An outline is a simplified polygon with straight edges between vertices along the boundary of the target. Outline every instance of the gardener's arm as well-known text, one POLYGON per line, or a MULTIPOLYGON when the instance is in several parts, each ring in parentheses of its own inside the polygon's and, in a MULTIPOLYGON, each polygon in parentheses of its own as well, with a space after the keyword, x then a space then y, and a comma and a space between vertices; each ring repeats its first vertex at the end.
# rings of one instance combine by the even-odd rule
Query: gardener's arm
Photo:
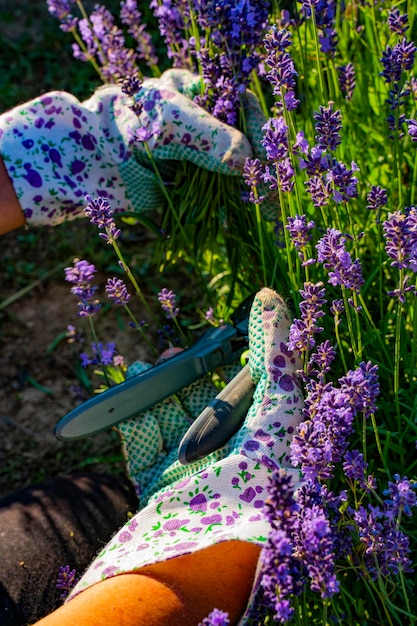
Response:
POLYGON ((22 210, 14 189, 3 162, 0 156, 0 235, 4 234, 8 232, 23 226, 25 222, 22 210))
POLYGON ((127 573, 104 580, 92 586, 39 622, 38 626, 71 626, 77 622, 86 626, 158 626, 197 626, 215 607, 228 613, 231 625, 235 624, 244 611, 251 591, 260 550, 259 546, 242 541, 230 541, 217 544, 195 553, 178 557, 142 568, 135 573, 127 573))

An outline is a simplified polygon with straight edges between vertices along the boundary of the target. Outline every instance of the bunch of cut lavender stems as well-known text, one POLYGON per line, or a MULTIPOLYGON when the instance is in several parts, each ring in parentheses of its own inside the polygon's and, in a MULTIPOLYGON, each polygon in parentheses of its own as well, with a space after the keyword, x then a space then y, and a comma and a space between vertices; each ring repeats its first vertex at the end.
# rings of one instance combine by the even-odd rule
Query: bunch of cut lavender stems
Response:
MULTIPOLYGON (((305 420, 293 436, 291 462, 302 470, 304 485, 296 492, 286 474, 277 470, 271 480, 265 513, 272 530, 262 556, 262 573, 249 624, 416 624, 417 598, 414 569, 417 555, 417 536, 415 530, 417 440, 417 80, 415 72, 417 13, 415 2, 304 0, 289 5, 289 10, 263 0, 249 2, 152 0, 149 7, 160 26, 152 41, 133 0, 123 2, 117 19, 98 6, 90 16, 74 17, 71 2, 47 0, 51 11, 61 20, 62 27, 76 36, 75 57, 94 62, 104 80, 160 74, 159 66, 185 67, 201 75, 201 90, 195 100, 219 119, 248 133, 256 153, 247 161, 240 181, 184 165, 169 192, 184 217, 181 229, 168 209, 162 228, 171 234, 165 245, 172 257, 191 243, 199 277, 214 295, 227 291, 231 302, 267 284, 291 301, 295 312, 287 347, 300 353, 303 366, 300 374, 305 394, 305 420), (265 114, 263 128, 251 128, 247 90, 255 94, 265 114), (166 47, 166 58, 156 59, 153 44, 161 38, 166 47), (193 212, 187 209, 191 197, 193 212)), ((98 303, 90 286, 91 266, 78 261, 78 275, 71 274, 75 289, 87 288, 84 314, 90 317, 98 303)), ((165 292, 160 299, 180 328, 176 303, 165 292)), ((113 282, 107 290, 123 302, 123 287, 113 282)), ((222 317, 214 304, 207 319, 222 317)), ((95 356, 106 351, 95 341, 95 356)), ((216 610, 210 623, 220 623, 216 610)))

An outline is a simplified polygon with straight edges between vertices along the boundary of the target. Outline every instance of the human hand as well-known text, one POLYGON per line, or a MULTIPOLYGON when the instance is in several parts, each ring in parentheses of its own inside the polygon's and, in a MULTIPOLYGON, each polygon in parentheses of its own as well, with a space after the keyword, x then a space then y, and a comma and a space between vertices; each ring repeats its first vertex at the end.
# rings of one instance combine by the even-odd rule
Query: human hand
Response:
POLYGON ((296 374, 299 363, 285 347, 291 318, 283 299, 270 289, 263 289, 255 298, 251 311, 249 329, 251 376, 256 385, 253 403, 241 428, 223 448, 190 465, 184 466, 178 462, 178 445, 189 425, 189 418, 195 418, 217 393, 206 380, 194 384, 181 394, 181 402, 170 399, 119 426, 128 460, 128 470, 141 498, 141 510, 116 535, 91 566, 76 588, 75 593, 105 577, 128 571, 175 556, 191 553, 219 542, 235 539, 263 544, 270 530, 262 512, 269 475, 276 468, 282 467, 292 474, 295 482, 299 482, 299 472, 290 465, 288 452, 293 433, 302 419, 303 401, 296 374))
POLYGON ((139 135, 148 137, 148 144, 153 159, 164 175, 170 176, 169 161, 187 160, 213 171, 231 175, 240 174, 246 157, 252 154, 251 145, 244 135, 235 129, 215 119, 190 99, 188 88, 195 79, 193 75, 182 70, 170 70, 157 79, 145 80, 139 95, 144 105, 139 117, 130 109, 128 97, 115 85, 101 88, 86 102, 81 103, 73 96, 64 92, 51 92, 18 107, 0 116, 0 152, 17 195, 27 223, 37 225, 53 225, 82 215, 86 196, 106 196, 115 211, 146 211, 161 207, 164 198, 161 183, 153 168, 145 144, 133 140, 139 135))

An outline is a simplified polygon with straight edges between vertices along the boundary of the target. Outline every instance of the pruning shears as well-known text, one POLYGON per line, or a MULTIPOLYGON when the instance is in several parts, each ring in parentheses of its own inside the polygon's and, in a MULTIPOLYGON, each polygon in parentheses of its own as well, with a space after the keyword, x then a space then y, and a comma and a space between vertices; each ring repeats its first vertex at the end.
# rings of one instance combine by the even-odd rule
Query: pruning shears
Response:
MULTIPOLYGON (((247 348, 248 312, 252 299, 242 302, 232 317, 232 323, 226 323, 210 329, 191 347, 162 362, 91 398, 70 412, 57 423, 54 433, 59 440, 66 441, 80 439, 107 429, 150 408, 205 375, 223 366, 236 362, 247 348)), ((179 459, 181 463, 188 464, 223 446, 239 428, 252 398, 254 388, 249 375, 248 366, 245 366, 193 423, 181 442, 179 449, 179 459)))

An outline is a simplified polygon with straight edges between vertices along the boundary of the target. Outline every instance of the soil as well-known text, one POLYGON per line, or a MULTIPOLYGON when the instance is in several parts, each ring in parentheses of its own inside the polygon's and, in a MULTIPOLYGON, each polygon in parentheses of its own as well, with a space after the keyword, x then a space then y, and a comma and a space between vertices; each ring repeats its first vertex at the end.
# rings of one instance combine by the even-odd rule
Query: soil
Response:
MULTIPOLYGON (((34 483, 59 473, 66 473, 87 467, 99 471, 125 472, 117 433, 112 430, 73 442, 59 442, 52 433, 58 420, 90 395, 80 382, 79 354, 81 350, 79 343, 70 343, 64 335, 68 325, 80 326, 80 319, 76 315, 76 300, 64 279, 63 266, 72 264, 59 257, 63 254, 56 240, 59 234, 47 230, 33 236, 39 238, 34 242, 21 230, 1 238, 0 291, 0 497, 28 484, 34 483), (29 268, 33 273, 32 281, 24 274, 29 268), (19 283, 24 282, 23 293, 19 294, 19 283), (7 305, 7 299, 18 297, 15 301, 7 305), (45 276, 45 269, 53 274, 45 276)), ((119 352, 130 362, 136 359, 150 360, 146 346, 136 338, 136 331, 120 321, 112 310, 99 316, 97 330, 100 341, 115 341, 119 352)), ((78 223, 65 230, 83 246, 83 237, 91 225, 78 223)), ((136 305, 135 313, 141 319, 141 305, 136 305)), ((97 277, 97 283, 105 283, 105 275, 97 277)))

